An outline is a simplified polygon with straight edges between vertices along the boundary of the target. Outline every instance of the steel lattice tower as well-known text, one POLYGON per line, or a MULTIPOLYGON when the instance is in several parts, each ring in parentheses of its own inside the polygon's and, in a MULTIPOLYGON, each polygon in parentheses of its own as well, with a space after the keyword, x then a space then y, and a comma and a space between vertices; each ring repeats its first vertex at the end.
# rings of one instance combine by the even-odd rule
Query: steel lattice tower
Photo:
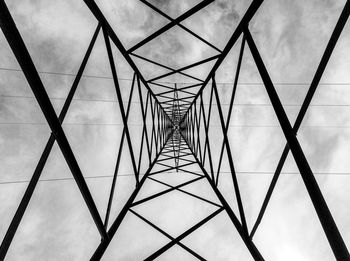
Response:
POLYGON ((248 26, 264 0, 253 0, 225 47, 221 50, 184 26, 182 22, 215 1, 205 0, 174 19, 145 0, 139 0, 159 15, 169 20, 167 24, 129 49, 126 49, 94 0, 83 0, 97 21, 97 26, 60 114, 56 114, 47 92, 17 27, 4 1, 0 0, 0 25, 4 35, 18 62, 51 130, 51 134, 48 140, 28 186, 2 242, 0 252, 0 260, 4 260, 34 191, 54 143, 58 144, 83 197, 101 237, 101 241, 90 260, 100 260, 120 227, 127 213, 132 213, 167 238, 169 242, 144 260, 154 260, 176 244, 199 260, 207 260, 201 255, 184 244, 182 240, 222 212, 230 219, 233 228, 239 235, 254 260, 265 260, 255 244, 253 238, 263 217, 287 156, 291 152, 330 246, 336 259, 340 261, 350 260, 349 253, 297 138, 297 134, 323 73, 350 14, 350 2, 347 1, 330 38, 294 124, 290 122, 250 31, 248 26), (115 90, 123 123, 123 129, 105 217, 100 215, 63 129, 62 124, 69 108, 99 33, 103 35, 113 78, 115 90), (280 158, 258 216, 253 228, 249 232, 236 174, 231 148, 228 137, 228 132, 241 65, 245 49, 249 48, 286 140, 286 144, 280 158), (184 193, 214 207, 215 211, 186 230, 175 238, 136 211, 135 207, 174 191, 184 193), (175 69, 148 59, 135 53, 138 49, 175 26, 179 27, 216 51, 216 55, 201 61, 175 69), (135 189, 115 220, 110 220, 110 214, 114 192, 116 186, 122 150, 124 142, 128 147, 136 185, 135 189), (238 44, 242 38, 234 83, 230 95, 230 101, 227 117, 223 114, 215 74, 234 45, 238 44), (127 101, 122 98, 112 47, 118 50, 133 70, 134 74, 127 101), (218 188, 223 160, 229 165, 238 212, 234 212, 218 188), (218 110, 221 132, 216 134, 222 136, 218 168, 214 170, 212 148, 219 145, 210 143, 209 132, 212 120, 211 111, 214 103, 218 110), (128 123, 129 112, 132 106, 138 106, 143 120, 143 128, 140 148, 135 148, 132 143, 132 137, 128 123), (146 80, 132 58, 137 58, 171 71, 146 80), (186 186, 204 180, 208 184, 217 198, 217 203, 182 189, 186 186), (177 185, 172 185, 157 178, 157 174, 172 171, 189 173, 193 178, 177 185), (175 74, 179 74, 193 79, 199 82, 184 87, 163 85, 156 81, 175 74), (168 188, 162 191, 141 199, 136 198, 146 181, 160 183, 168 188), (214 60, 212 68, 203 81, 184 71, 214 60), (203 100, 203 90, 210 90, 209 109, 205 110, 203 100), (140 100, 140 105, 132 104, 131 99, 136 95, 140 100), (148 167, 145 171, 141 169, 141 161, 148 161, 148 167), (161 87, 163 92, 154 92, 154 86, 161 87), (144 89, 148 92, 145 98, 143 94, 144 89), (140 157, 146 152, 147 158, 140 157), (196 167, 199 171, 194 171, 192 167, 196 167), (146 124, 151 121, 151 128, 146 124))

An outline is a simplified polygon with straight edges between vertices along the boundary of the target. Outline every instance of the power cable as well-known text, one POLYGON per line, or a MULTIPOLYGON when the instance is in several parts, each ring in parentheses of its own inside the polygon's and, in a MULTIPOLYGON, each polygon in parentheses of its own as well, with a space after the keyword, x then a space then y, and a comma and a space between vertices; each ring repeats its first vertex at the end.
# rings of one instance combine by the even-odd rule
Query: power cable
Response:
MULTIPOLYGON (((66 126, 123 126, 123 123, 64 123, 61 125, 66 126)), ((230 127, 237 128, 280 128, 280 126, 278 125, 254 125, 236 124, 232 124, 228 126, 230 127)), ((40 126, 44 126, 48 124, 44 122, 12 122, 11 122, 0 122, 0 125, 23 125, 40 126)), ((303 125, 305 126, 301 126, 301 128, 333 128, 346 129, 350 128, 350 126, 332 125, 303 125)), ((221 125, 219 124, 210 124, 211 127, 221 127, 221 125)), ((129 126, 143 126, 143 124, 134 124, 130 123, 129 126)), ((152 126, 152 124, 146 124, 146 126, 152 126)))
MULTIPOLYGON (((38 71, 39 74, 57 75, 64 76, 70 76, 74 77, 77 75, 73 73, 51 72, 47 71, 38 71)), ((273 84, 276 84, 274 85, 287 86, 307 86, 311 84, 309 83, 302 83, 278 82, 273 84)), ((108 79, 112 80, 113 79, 111 76, 107 76, 89 75, 83 74, 82 77, 89 78, 108 79)), ((0 67, 0 71, 21 72, 23 70, 14 68, 0 67)), ((350 85, 350 83, 320 83, 317 85, 328 85, 343 86, 350 85)), ((159 83, 176 84, 174 83, 181 84, 194 84, 198 82, 176 82, 164 81, 162 82, 157 82, 159 83)), ((240 82, 242 83, 238 83, 238 85, 263 85, 263 83, 261 82, 240 82)), ((126 78, 118 77, 118 80, 127 81, 132 81, 132 78, 126 78)), ((233 84, 233 82, 216 82, 216 84, 233 84)))
MULTIPOLYGON (((234 173, 238 174, 251 175, 273 175, 274 173, 275 172, 261 171, 237 171, 234 173)), ((350 175, 350 173, 346 172, 315 172, 312 174, 317 175, 343 176, 350 175)), ((66 178, 58 178, 44 179, 40 179, 39 182, 48 182, 63 181, 67 181, 74 180, 73 176, 69 178, 68 177, 66 178)), ((29 180, 17 180, 15 181, 2 181, 1 180, 0 185, 15 184, 24 183, 28 183, 31 181, 29 180)), ((100 176, 91 176, 83 177, 86 179, 96 179, 111 178, 114 176, 112 175, 104 175, 100 176)), ((281 172, 281 175, 295 175, 300 174, 299 172, 281 172)), ((118 174, 118 177, 124 177, 133 176, 135 175, 131 173, 127 173, 125 174, 118 174)), ((157 175, 176 173, 179 173, 177 172, 166 172, 162 173, 158 173, 157 175)), ((220 171, 220 173, 230 173, 232 172, 226 171, 220 171)), ((195 171, 191 171, 197 173, 201 173, 203 172, 195 171)), ((140 174, 141 177, 145 174, 140 174)))
MULTIPOLYGON (((118 102, 117 100, 101 99, 76 98, 73 98, 74 101, 93 102, 119 103, 118 102)), ((260 107, 258 106, 267 107, 272 107, 272 105, 268 103, 236 103, 232 105, 235 106, 245 106, 260 107)), ((350 104, 310 104, 309 107, 350 107, 350 104)), ((0 97, 4 98, 25 99, 33 99, 34 101, 35 97, 34 96, 18 95, 0 95, 0 97)), ((290 107, 299 107, 303 105, 301 104, 283 104, 283 106, 290 107)), ((67 98, 61 97, 50 97, 50 100, 64 100, 67 98)), ((139 104, 140 104, 140 102, 133 101, 130 103, 139 104)), ((221 103, 221 105, 229 105, 229 103, 221 103)), ((203 103, 203 105, 209 105, 209 103, 203 103)), ((122 103, 127 104, 127 101, 122 103)), ((214 102, 212 105, 216 105, 214 102)))

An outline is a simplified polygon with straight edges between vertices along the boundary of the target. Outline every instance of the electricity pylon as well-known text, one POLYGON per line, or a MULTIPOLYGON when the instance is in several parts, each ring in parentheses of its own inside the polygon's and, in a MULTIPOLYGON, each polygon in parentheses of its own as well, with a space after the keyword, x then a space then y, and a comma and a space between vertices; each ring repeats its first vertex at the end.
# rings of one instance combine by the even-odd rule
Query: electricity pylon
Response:
POLYGON ((254 260, 265 260, 252 239, 263 217, 287 156, 291 151, 303 181, 334 255, 337 260, 350 260, 348 251, 296 136, 305 115, 335 46, 350 14, 350 2, 347 1, 329 40, 294 125, 289 120, 248 26, 264 0, 253 0, 240 21, 224 48, 221 50, 182 24, 183 21, 214 2, 214 0, 204 0, 178 17, 174 19, 145 0, 139 0, 159 15, 169 20, 167 24, 129 49, 126 49, 94 0, 83 0, 97 21, 97 26, 60 114, 56 114, 42 81, 4 0, 0 0, 0 25, 4 35, 18 62, 51 130, 47 143, 1 245, 0 259, 4 260, 13 238, 29 203, 54 143, 58 144, 83 197, 101 237, 101 241, 90 260, 100 260, 123 221, 127 213, 132 213, 169 239, 168 243, 144 260, 153 260, 176 244, 198 259, 206 259, 180 241, 223 211, 232 222, 232 229, 236 230, 254 260), (122 135, 109 197, 106 214, 103 221, 62 127, 63 122, 73 98, 99 33, 103 35, 123 124, 122 135), (236 175, 228 133, 229 125, 243 56, 244 48, 249 48, 286 140, 286 144, 279 161, 257 219, 251 232, 248 228, 239 186, 236 175), (170 193, 175 190, 179 191, 214 206, 216 210, 177 237, 173 237, 137 212, 134 207, 170 193), (216 51, 216 55, 183 67, 178 70, 138 55, 134 52, 176 25, 216 51), (128 148, 136 186, 126 203, 114 220, 110 220, 110 212, 117 179, 123 145, 126 142, 128 148), (215 74, 234 45, 240 40, 241 44, 228 112, 225 119, 221 105, 215 74), (114 59, 111 46, 116 47, 133 70, 134 74, 126 109, 120 88, 114 59), (139 95, 143 126, 140 149, 133 147, 128 121, 129 114, 133 95, 139 95), (239 213, 234 212, 218 188, 220 178, 221 164, 225 159, 229 166, 239 213), (182 189, 182 188, 204 179, 209 185, 220 202, 216 203, 182 189), (156 175, 173 170, 192 174, 194 178, 175 186, 157 179, 156 175), (137 58, 171 71, 150 79, 146 79, 134 61, 137 58), (214 103, 218 110, 221 132, 216 135, 222 135, 223 141, 220 145, 210 143, 211 109, 214 103), (184 87, 164 85, 156 81, 175 74, 179 74, 190 78, 198 82, 184 87), (147 180, 166 185, 167 189, 140 200, 136 198, 147 180), (198 78, 184 71, 214 60, 212 68, 204 80, 198 78), (221 146, 218 170, 213 169, 212 146, 221 146), (203 92, 206 88, 210 90, 209 110, 204 109, 203 92), (140 169, 142 160, 149 161, 147 170, 140 169), (161 92, 154 91, 154 86, 164 88, 161 92), (200 171, 192 171, 189 167, 195 165, 200 171), (142 89, 146 89, 147 95, 143 96, 142 89), (137 163, 136 156, 137 152, 140 158, 137 163), (227 159, 222 156, 226 151, 227 159))

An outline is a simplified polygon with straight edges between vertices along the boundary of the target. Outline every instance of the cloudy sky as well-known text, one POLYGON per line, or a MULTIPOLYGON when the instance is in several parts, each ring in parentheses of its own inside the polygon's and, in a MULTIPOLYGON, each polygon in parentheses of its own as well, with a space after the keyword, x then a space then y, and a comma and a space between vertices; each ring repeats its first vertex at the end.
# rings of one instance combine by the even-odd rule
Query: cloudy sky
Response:
MULTIPOLYGON (((265 0, 250 24, 252 34, 291 122, 295 119, 329 38, 346 0, 265 0)), ((324 74, 318 89, 298 134, 298 138, 346 244, 350 246, 350 193, 347 186, 350 182, 350 112, 350 92, 349 59, 350 26, 346 25, 324 74)), ((30 203, 8 253, 7 260, 88 260, 100 241, 99 234, 57 144, 55 144, 30 203)), ((122 129, 122 123, 102 35, 100 33, 63 126, 102 218, 105 216, 109 191, 122 129)), ((24 0, 6 0, 7 4, 20 31, 57 113, 60 111, 97 24, 96 20, 82 1, 24 0)), ((0 239, 4 236, 50 134, 46 121, 2 33, 0 34, 0 239)), ((233 114, 230 123, 229 136, 249 230, 253 225, 284 146, 285 140, 248 48, 245 48, 233 114)), ((335 260, 292 156, 289 155, 263 220, 254 238, 254 242, 266 260, 335 260)), ((123 1, 98 0, 98 4, 125 47, 129 48, 169 22, 137 0, 123 1)), ((179 192, 172 193, 134 209, 175 237, 216 209, 179 192)), ((252 260, 226 213, 222 212, 205 226, 182 242, 209 260, 252 260)), ((176 69, 217 54, 215 50, 199 41, 177 26, 134 52, 176 69)), ((181 23, 222 50, 251 1, 218 0, 181 23)), ((169 241, 137 217, 129 212, 102 260, 142 260, 169 241)), ((241 39, 239 39, 219 69, 216 78, 224 113, 227 111, 241 39)), ((125 145, 111 218, 113 220, 135 185, 129 156, 125 145)), ((148 1, 175 19, 200 1, 192 0, 148 1)), ((133 72, 117 50, 113 48, 123 98, 127 101, 133 72)), ((129 119, 134 146, 139 147, 142 124, 138 96, 134 94, 129 119)), ((217 107, 213 106, 210 134, 215 167, 218 163, 221 139, 217 107)), ((228 164, 223 164, 219 187, 238 216, 228 164)), ((133 57, 145 79, 149 79, 167 71, 133 57)), ((162 255, 159 260, 192 260, 192 256, 176 246, 162 255)), ((217 201, 208 184, 203 180, 185 189, 217 201)), ((157 178, 170 184, 178 184, 191 178, 184 173, 167 173, 157 178)), ((164 80, 165 84, 182 86, 195 81, 177 74, 164 80)), ((148 180, 138 199, 166 188, 148 180)), ((204 80, 213 63, 212 62, 188 72, 204 80)), ((209 86, 204 92, 204 104, 208 108, 209 86)), ((144 171, 147 167, 146 160, 141 167, 144 171)))

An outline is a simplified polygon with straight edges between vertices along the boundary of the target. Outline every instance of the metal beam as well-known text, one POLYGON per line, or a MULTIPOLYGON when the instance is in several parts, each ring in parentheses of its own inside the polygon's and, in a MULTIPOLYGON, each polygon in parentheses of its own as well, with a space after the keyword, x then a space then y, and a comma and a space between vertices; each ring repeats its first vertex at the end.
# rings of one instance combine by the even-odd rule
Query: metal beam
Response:
MULTIPOLYGON (((19 205, 4 237, 2 243, 0 247, 0 260, 4 259, 20 223, 26 210, 40 177, 46 163, 55 141, 55 136, 51 133, 41 156, 38 162, 31 179, 26 189, 21 201, 19 205)), ((60 114, 58 118, 60 123, 62 123, 67 113, 72 100, 79 83, 88 60, 98 35, 102 26, 98 25, 94 33, 87 50, 82 62, 76 75, 73 83, 68 94, 60 114)))
POLYGON ((249 47, 260 74, 269 97, 282 129, 292 153, 310 197, 330 245, 337 260, 350 260, 350 256, 345 244, 327 205, 325 200, 314 176, 305 156, 297 139, 296 134, 291 125, 286 114, 276 91, 252 37, 248 28, 245 28, 245 34, 247 41, 249 47))
POLYGON ((0 0, 0 26, 23 72, 45 117, 69 167, 92 216, 98 230, 104 239, 107 235, 103 223, 100 216, 90 192, 85 181, 82 173, 77 162, 54 109, 47 94, 44 86, 21 36, 4 1, 5 0, 0 0))

